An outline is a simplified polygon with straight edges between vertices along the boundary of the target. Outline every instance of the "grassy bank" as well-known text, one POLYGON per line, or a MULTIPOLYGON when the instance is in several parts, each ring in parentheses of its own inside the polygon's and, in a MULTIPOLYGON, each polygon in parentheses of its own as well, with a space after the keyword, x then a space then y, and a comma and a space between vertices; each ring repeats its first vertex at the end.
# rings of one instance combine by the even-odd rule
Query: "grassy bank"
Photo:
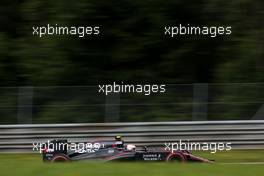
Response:
POLYGON ((216 160, 216 164, 194 164, 156 163, 111 163, 89 162, 55 163, 42 163, 40 155, 36 154, 0 154, 0 170, 1 176, 61 176, 59 175, 68 176, 82 176, 86 175, 95 176, 120 176, 142 176, 150 175, 153 176, 159 176, 164 175, 168 176, 172 175, 183 176, 231 176, 235 175, 244 176, 252 175, 257 176, 264 176, 264 165, 260 164, 248 163, 249 162, 264 162, 264 150, 236 150, 238 151, 223 152, 219 152, 215 154, 200 152, 195 152, 200 156, 216 160), (224 164, 226 163, 235 163, 233 164, 224 164), (245 164, 237 164, 241 162, 245 164))

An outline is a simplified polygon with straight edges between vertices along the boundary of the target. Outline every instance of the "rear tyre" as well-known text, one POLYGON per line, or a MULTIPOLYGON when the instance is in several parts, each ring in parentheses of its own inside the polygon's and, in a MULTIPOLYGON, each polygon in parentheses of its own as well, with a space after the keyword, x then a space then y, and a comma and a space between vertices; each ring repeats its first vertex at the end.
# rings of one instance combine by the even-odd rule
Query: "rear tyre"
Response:
POLYGON ((67 155, 63 154, 58 154, 56 155, 55 155, 51 161, 52 162, 69 162, 70 160, 70 159, 67 155))
POLYGON ((183 155, 179 154, 170 154, 167 158, 167 162, 172 162, 181 163, 185 161, 185 159, 183 155))

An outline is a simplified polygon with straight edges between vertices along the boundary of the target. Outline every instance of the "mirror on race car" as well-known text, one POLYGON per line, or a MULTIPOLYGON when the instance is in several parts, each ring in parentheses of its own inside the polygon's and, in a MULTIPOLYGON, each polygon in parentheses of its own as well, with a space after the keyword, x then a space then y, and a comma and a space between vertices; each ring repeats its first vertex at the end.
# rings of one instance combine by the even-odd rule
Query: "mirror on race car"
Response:
POLYGON ((131 151, 136 149, 136 146, 131 144, 128 144, 126 147, 127 150, 131 151))

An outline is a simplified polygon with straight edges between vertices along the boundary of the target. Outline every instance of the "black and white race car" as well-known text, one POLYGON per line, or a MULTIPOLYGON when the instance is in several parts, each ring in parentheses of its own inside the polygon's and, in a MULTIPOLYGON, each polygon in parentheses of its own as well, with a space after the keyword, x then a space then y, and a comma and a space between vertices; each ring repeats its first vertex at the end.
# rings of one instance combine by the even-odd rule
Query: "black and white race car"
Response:
POLYGON ((103 140, 95 141, 91 143, 87 143, 77 147, 73 147, 65 140, 52 140, 47 144, 43 145, 42 148, 43 161, 48 162, 78 161, 83 160, 88 160, 111 161, 162 161, 171 162, 175 161, 180 162, 190 161, 195 162, 200 162, 211 163, 212 161, 195 156, 188 151, 184 151, 178 150, 173 152, 160 149, 149 149, 146 147, 139 149, 135 145, 129 144, 124 144, 122 140, 103 140))

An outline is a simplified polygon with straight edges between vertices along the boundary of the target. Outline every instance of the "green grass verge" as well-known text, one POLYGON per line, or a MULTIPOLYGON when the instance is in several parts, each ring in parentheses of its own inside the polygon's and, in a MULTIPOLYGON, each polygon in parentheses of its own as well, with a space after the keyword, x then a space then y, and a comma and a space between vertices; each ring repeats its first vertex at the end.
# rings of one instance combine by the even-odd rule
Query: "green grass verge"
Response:
POLYGON ((54 163, 42 163, 40 155, 34 154, 0 154, 0 175, 3 176, 142 176, 164 176, 162 175, 171 176, 237 176, 235 175, 244 176, 250 176, 248 175, 260 176, 264 176, 264 165, 260 164, 222 164, 225 163, 250 162, 264 162, 264 150, 235 150, 228 152, 217 152, 216 154, 212 154, 203 152, 196 152, 194 153, 205 158, 214 159, 218 162, 214 164, 193 164, 184 163, 186 164, 166 163, 112 163, 90 162, 54 163))

